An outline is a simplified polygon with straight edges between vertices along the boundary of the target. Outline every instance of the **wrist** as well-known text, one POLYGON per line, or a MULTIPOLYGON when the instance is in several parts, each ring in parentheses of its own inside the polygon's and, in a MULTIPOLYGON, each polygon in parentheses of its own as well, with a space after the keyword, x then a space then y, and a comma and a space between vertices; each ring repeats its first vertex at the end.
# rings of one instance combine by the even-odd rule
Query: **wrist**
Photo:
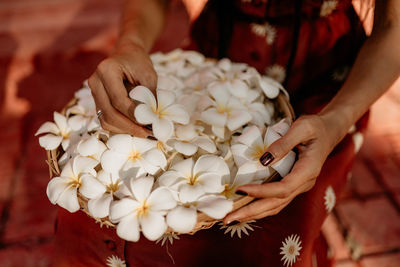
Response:
POLYGON ((140 51, 148 53, 147 52, 147 50, 145 46, 144 41, 140 38, 136 36, 130 36, 128 37, 121 37, 117 42, 114 49, 114 53, 129 53, 133 51, 140 51))
POLYGON ((343 138, 347 133, 351 126, 352 125, 346 117, 345 115, 338 111, 326 111, 328 112, 321 111, 318 115, 324 124, 327 131, 327 136, 328 134, 330 141, 331 139, 331 144, 332 148, 336 146, 343 138))

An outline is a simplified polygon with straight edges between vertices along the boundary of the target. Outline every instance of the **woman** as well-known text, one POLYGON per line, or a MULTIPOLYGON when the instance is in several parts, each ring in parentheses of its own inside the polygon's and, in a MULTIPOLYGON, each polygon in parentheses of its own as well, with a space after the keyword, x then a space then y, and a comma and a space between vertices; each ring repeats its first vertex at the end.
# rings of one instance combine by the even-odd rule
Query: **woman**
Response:
MULTIPOLYGON (((117 237, 112 229, 102 229, 82 213, 69 214, 61 210, 59 215, 56 238, 56 265, 91 266, 104 265, 108 256, 116 256, 133 266, 172 266, 171 256, 177 266, 318 266, 327 266, 326 248, 319 237, 320 228, 324 220, 335 204, 335 197, 342 191, 355 154, 355 145, 349 132, 359 131, 365 127, 366 116, 360 120, 374 101, 386 91, 400 74, 400 55, 396 49, 400 40, 400 2, 395 0, 377 1, 375 9, 374 28, 368 40, 350 0, 319 1, 315 0, 210 0, 204 8, 200 7, 198 1, 187 1, 188 6, 198 8, 188 10, 193 19, 190 49, 196 49, 210 57, 226 57, 238 62, 245 62, 285 84, 298 117, 287 134, 271 145, 260 160, 266 166, 280 159, 296 146, 298 150, 298 160, 290 173, 280 181, 261 185, 245 185, 238 188, 238 194, 256 197, 256 201, 226 216, 223 222, 229 226, 239 226, 247 221, 256 220, 254 231, 248 237, 231 239, 216 227, 191 235, 183 235, 167 249, 143 238, 137 243, 125 242, 117 237)), ((121 31, 114 54, 100 63, 89 82, 97 107, 103 114, 100 118, 102 126, 110 131, 128 133, 138 136, 147 136, 150 132, 135 123, 133 113, 134 107, 126 92, 124 80, 156 90, 157 78, 148 54, 163 27, 167 6, 166 2, 159 0, 127 0, 124 7, 121 31)))

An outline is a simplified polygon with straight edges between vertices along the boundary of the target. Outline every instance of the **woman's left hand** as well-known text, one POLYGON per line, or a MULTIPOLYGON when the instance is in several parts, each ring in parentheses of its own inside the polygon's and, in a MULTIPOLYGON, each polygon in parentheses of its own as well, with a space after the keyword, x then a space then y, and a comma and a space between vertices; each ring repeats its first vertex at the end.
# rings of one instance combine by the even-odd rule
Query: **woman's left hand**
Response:
POLYGON ((242 195, 248 195, 259 199, 243 207, 227 215, 224 219, 224 224, 229 224, 235 221, 246 221, 263 218, 267 216, 276 215, 293 200, 296 196, 309 190, 313 187, 324 163, 327 157, 334 147, 344 135, 343 133, 338 133, 338 125, 333 122, 332 118, 316 115, 306 115, 298 118, 293 124, 285 136, 279 139, 269 146, 268 151, 273 158, 269 157, 269 165, 280 160, 291 150, 296 146, 298 150, 298 159, 290 173, 278 182, 274 182, 257 185, 253 184, 244 185, 239 187, 236 192, 242 195))

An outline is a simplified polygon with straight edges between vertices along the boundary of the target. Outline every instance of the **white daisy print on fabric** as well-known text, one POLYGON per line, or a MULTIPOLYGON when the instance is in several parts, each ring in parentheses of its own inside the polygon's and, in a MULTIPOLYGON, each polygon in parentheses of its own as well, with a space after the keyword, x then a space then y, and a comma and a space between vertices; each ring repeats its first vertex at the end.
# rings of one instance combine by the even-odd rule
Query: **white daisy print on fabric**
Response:
POLYGON ((329 15, 336 9, 338 2, 337 0, 331 0, 327 1, 324 1, 321 7, 320 14, 321 17, 325 17, 329 15))
POLYGON ((286 238, 282 243, 281 251, 280 254, 283 255, 281 259, 282 262, 283 260, 283 264, 285 267, 289 267, 291 266, 296 262, 297 258, 300 254, 300 250, 302 249, 301 244, 302 243, 300 239, 299 235, 295 234, 297 235, 292 235, 286 238))
POLYGON ((267 76, 271 78, 280 83, 282 83, 285 79, 286 75, 286 71, 284 67, 280 65, 276 64, 266 68, 265 73, 267 76))
POLYGON ((227 225, 223 225, 220 229, 226 229, 224 233, 225 234, 231 233, 230 234, 232 238, 236 233, 239 238, 243 237, 242 236, 242 233, 249 235, 249 231, 254 231, 254 227, 256 226, 251 224, 257 221, 254 220, 249 220, 251 221, 244 222, 240 222, 236 224, 228 226, 227 225))
POLYGON ((106 261, 106 265, 110 267, 126 267, 126 265, 125 261, 119 258, 118 256, 113 255, 109 257, 108 257, 106 261))
POLYGON ((324 201, 325 199, 325 207, 328 213, 332 211, 335 205, 336 201, 336 196, 332 187, 330 186, 328 186, 325 192, 324 201))
POLYGON ((251 24, 251 28, 252 32, 258 36, 263 37, 265 37, 266 43, 270 45, 273 43, 276 37, 276 30, 272 25, 267 22, 263 23, 265 24, 259 24, 253 23, 251 24))

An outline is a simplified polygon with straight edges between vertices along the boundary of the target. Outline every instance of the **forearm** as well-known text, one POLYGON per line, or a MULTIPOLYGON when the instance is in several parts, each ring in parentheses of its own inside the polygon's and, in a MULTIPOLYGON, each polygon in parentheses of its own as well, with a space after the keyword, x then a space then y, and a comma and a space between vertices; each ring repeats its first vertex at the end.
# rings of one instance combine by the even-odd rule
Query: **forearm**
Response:
POLYGON ((366 42, 362 48, 352 69, 346 81, 341 89, 328 105, 321 111, 320 115, 330 122, 335 128, 337 140, 333 141, 335 145, 345 135, 347 131, 368 109, 394 82, 399 77, 400 71, 400 53, 398 53, 398 45, 400 41, 400 27, 396 25, 388 25, 375 32, 366 42))
POLYGON ((162 30, 166 17, 168 1, 166 0, 125 0, 123 7, 122 19, 121 20, 120 34, 116 46, 116 50, 123 50, 127 47, 135 46, 139 46, 147 52, 149 52, 162 30))

